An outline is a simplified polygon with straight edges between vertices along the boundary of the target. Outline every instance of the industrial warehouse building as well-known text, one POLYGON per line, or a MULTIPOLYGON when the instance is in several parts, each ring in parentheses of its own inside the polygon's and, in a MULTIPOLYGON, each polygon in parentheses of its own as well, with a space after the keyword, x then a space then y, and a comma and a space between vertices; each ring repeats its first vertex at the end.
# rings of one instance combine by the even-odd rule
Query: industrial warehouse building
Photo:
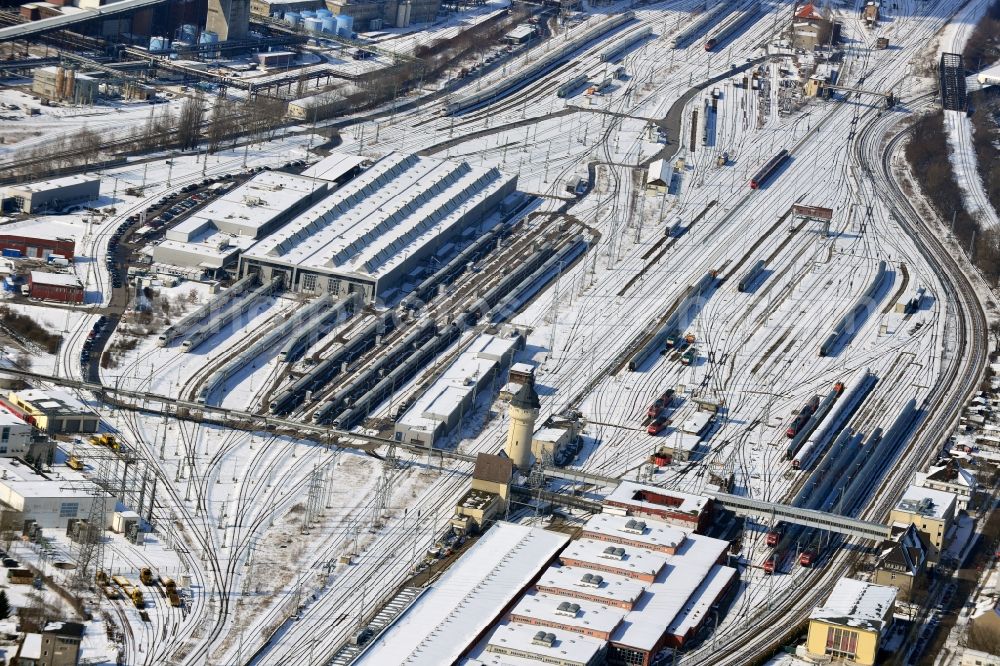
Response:
POLYGON ((462 655, 497 620, 504 610, 533 580, 569 540, 568 535, 537 528, 501 522, 495 525, 397 618, 383 633, 372 640, 355 664, 359 666, 382 666, 393 664, 437 666, 456 663, 462 655))
POLYGON ((611 512, 620 512, 624 515, 636 517, 647 517, 697 532, 703 531, 710 517, 712 504, 709 498, 631 482, 622 482, 605 500, 605 510, 611 512))
POLYGON ((24 184, 7 186, 3 191, 2 209, 21 211, 27 213, 35 213, 47 210, 57 210, 67 206, 89 202, 99 198, 101 180, 96 177, 75 175, 50 180, 24 184))
MULTIPOLYGON (((9 459, 0 458, 0 511, 15 515, 14 525, 31 519, 42 529, 65 529, 69 520, 79 518, 85 519, 89 516, 92 504, 98 497, 95 487, 82 484, 77 488, 63 480, 51 479, 36 472, 28 466, 9 459)), ((116 502, 109 496, 105 506, 113 510, 116 502)), ((111 511, 105 516, 104 527, 109 525, 111 511)))
POLYGON ((494 381, 502 369, 509 366, 514 353, 523 345, 523 338, 518 335, 505 337, 487 334, 479 337, 457 358, 396 422, 394 433, 395 440, 420 444, 430 447, 460 424, 464 416, 472 410, 477 396, 494 381))
POLYGON ((34 425, 38 429, 49 434, 70 433, 92 433, 98 431, 100 416, 64 390, 54 390, 30 389, 10 392, 5 399, 0 399, 0 406, 27 422, 34 425))
POLYGON ((36 299, 57 301, 67 303, 84 303, 85 289, 79 278, 74 273, 50 273, 39 271, 30 271, 28 283, 30 297, 36 299))
POLYGON ((734 589, 739 572, 724 564, 729 544, 723 540, 703 536, 656 521, 605 513, 590 517, 580 538, 567 542, 565 535, 499 522, 436 583, 370 644, 357 664, 438 664, 451 663, 492 664, 521 663, 525 660, 570 666, 605 664, 649 666, 657 653, 668 647, 683 647, 734 589))
POLYGON ((276 276, 283 277, 287 286, 296 292, 341 294, 359 292, 369 301, 388 296, 409 280, 421 265, 455 238, 475 230, 516 187, 516 177, 506 175, 495 169, 474 168, 468 164, 393 152, 290 223, 256 243, 240 257, 239 275, 259 273, 265 282, 276 276))
POLYGON ((75 241, 71 238, 60 238, 56 237, 48 238, 35 235, 29 236, 17 234, 0 234, 0 250, 15 250, 25 257, 32 258, 47 259, 50 255, 55 254, 70 260, 75 258, 75 241))
POLYGON ((813 610, 810 617, 806 648, 810 657, 828 657, 836 661, 845 661, 862 666, 869 666, 878 662, 878 654, 882 639, 891 624, 896 601, 896 588, 874 584, 847 578, 841 578, 822 607, 813 610))
POLYGON ((258 174, 242 185, 216 199, 204 208, 166 231, 164 240, 152 248, 153 263, 214 271, 227 266, 235 266, 240 252, 250 247, 256 239, 276 231, 329 192, 327 182, 280 172, 266 171, 258 174))
POLYGON ((60 101, 67 101, 77 104, 91 104, 98 95, 98 79, 78 72, 74 69, 54 66, 36 68, 33 72, 32 91, 35 95, 48 99, 60 101))

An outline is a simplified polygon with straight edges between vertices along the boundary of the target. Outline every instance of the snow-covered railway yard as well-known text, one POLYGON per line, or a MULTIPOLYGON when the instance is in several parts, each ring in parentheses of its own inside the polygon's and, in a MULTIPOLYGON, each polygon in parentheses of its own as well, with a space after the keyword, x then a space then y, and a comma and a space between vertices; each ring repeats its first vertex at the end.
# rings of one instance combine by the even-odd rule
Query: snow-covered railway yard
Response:
MULTIPOLYGON (((362 116, 342 130, 337 151, 377 160, 394 151, 516 174, 521 207, 490 219, 511 229, 416 309, 395 304, 420 281, 411 274, 392 296, 374 298, 322 328, 296 362, 283 362, 275 345, 214 384, 213 375, 316 298, 288 291, 268 295, 187 351, 181 337, 160 347, 157 334, 215 296, 204 288, 154 286, 173 308, 147 325, 131 312, 108 338, 114 361, 93 366, 108 391, 135 392, 115 407, 80 391, 158 484, 152 524, 171 554, 151 559, 117 541, 109 548, 123 571, 172 566, 191 578, 182 612, 155 595, 148 623, 120 616, 120 624, 142 628, 124 638, 127 664, 327 664, 443 543, 455 505, 468 488, 471 464, 457 455, 500 452, 510 424, 497 397, 500 376, 434 447, 388 446, 396 419, 480 334, 497 329, 524 335, 514 360, 535 363, 541 421, 576 411, 582 420, 582 447, 564 471, 653 484, 685 493, 710 494, 719 479, 729 479, 728 493, 785 504, 810 483, 825 450, 795 470, 787 433, 803 405, 841 383, 847 393, 869 373, 879 380, 848 423, 859 436, 887 431, 914 400, 911 440, 886 452, 877 481, 844 513, 883 523, 902 486, 939 446, 944 432, 923 431, 950 420, 984 362, 979 308, 925 237, 928 230, 900 213, 906 198, 888 189, 895 136, 909 117, 929 105, 936 82, 912 75, 960 3, 900 0, 874 29, 864 27, 859 5, 833 5, 845 49, 836 84, 879 94, 837 93, 834 101, 789 94, 816 58, 776 45, 788 7, 762 2, 756 19, 712 51, 704 48, 706 33, 677 50, 671 40, 695 19, 688 0, 637 6, 634 20, 567 55, 563 62, 501 95, 448 114, 449 104, 506 81, 574 36, 627 7, 610 6, 445 96, 369 120, 362 116), (521 265, 570 248, 579 239, 587 242, 585 254, 561 262, 515 299, 496 317, 478 301, 521 265), (395 345, 432 320, 442 348, 367 406, 359 425, 334 421, 425 343, 395 345), (283 412, 268 405, 391 310, 394 324, 283 412), (656 350, 631 370, 629 360, 670 315, 686 345, 656 350), (321 410, 387 354, 399 354, 337 409, 321 410), (666 428, 649 435, 650 404, 673 388, 666 428), (790 155, 759 187, 749 187, 758 170, 782 149, 790 155), (650 29, 614 63, 600 60, 603 50, 650 29), (687 290, 704 279, 711 285, 692 302, 678 308, 687 290), (683 432, 708 404, 714 410, 707 426, 683 432), (758 260, 767 263, 746 290, 738 284, 758 260), (214 409, 238 412, 229 426, 211 422, 214 409), (832 210, 827 223, 792 206, 832 210), (845 315, 850 320, 828 350, 825 342, 845 315), (925 290, 914 311, 902 308, 918 288, 925 290), (649 463, 661 449, 674 452, 668 464, 649 463), (655 164, 662 165, 665 183, 649 183, 655 164), (874 49, 875 37, 889 37, 892 49, 874 49), (579 76, 587 80, 572 91, 562 87, 579 76), (585 194, 571 191, 580 178, 588 184, 585 194), (900 103, 886 110, 886 92, 900 103), (444 339, 453 323, 462 333, 444 339)), ((169 191, 256 166, 279 167, 321 141, 313 126, 207 157, 187 154, 104 170, 115 179, 114 214, 75 216, 65 232, 78 239, 75 270, 87 293, 83 305, 38 315, 39 305, 10 305, 66 333, 58 353, 33 366, 55 378, 93 380, 80 360, 96 320, 114 306, 107 246, 116 228, 169 191), (141 197, 120 193, 149 182, 141 197)), ((685 655, 685 663, 739 663, 774 631, 760 632, 762 618, 796 620, 852 563, 849 549, 832 550, 821 569, 782 565, 787 575, 764 575, 767 524, 748 519, 739 554, 742 583, 713 637, 685 655)), ((599 500, 609 488, 556 477, 548 490, 599 500)), ((85 125, 103 135, 117 123, 101 117, 85 125)), ((120 114, 118 125, 141 123, 137 111, 120 114)), ((397 39, 407 50, 422 43, 418 34, 397 39)), ((511 519, 531 518, 529 505, 511 519)), ((16 157, 17 142, 0 159, 16 157)))

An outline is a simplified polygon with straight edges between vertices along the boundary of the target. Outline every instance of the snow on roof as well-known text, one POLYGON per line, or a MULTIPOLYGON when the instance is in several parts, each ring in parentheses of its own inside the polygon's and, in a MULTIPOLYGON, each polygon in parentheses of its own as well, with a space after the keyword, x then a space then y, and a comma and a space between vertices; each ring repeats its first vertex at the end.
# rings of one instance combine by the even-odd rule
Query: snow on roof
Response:
POLYGON ((918 472, 915 476, 918 485, 922 485, 923 481, 928 479, 939 482, 948 483, 958 487, 974 488, 976 485, 976 476, 953 460, 947 463, 930 467, 926 473, 918 472))
POLYGON ((244 183, 211 202, 203 209, 192 215, 191 220, 208 220, 222 231, 256 237, 261 229, 283 215, 291 208, 317 191, 324 191, 327 186, 325 182, 319 182, 313 179, 277 171, 263 171, 244 183))
POLYGON ((64 287, 73 287, 82 289, 83 285, 77 275, 72 273, 51 273, 39 271, 31 271, 30 276, 30 282, 33 284, 39 284, 64 287))
POLYGON ((591 663, 606 644, 603 640, 558 629, 545 629, 543 633, 552 635, 553 639, 551 646, 536 640, 541 628, 517 623, 509 623, 497 627, 489 638, 486 648, 475 656, 485 664, 506 666, 510 664, 531 663, 536 664, 540 661, 551 663, 591 663), (517 659, 522 655, 530 655, 530 661, 512 661, 511 656, 517 659), (503 654, 507 651, 514 651, 515 655, 503 654))
POLYGON ((33 192, 42 192, 85 183, 100 183, 100 177, 81 175, 72 175, 63 177, 29 183, 8 186, 8 189, 13 190, 33 192))
POLYGON ((51 410, 93 413, 91 409, 68 392, 57 389, 27 389, 13 393, 21 400, 47 411, 51 410))
POLYGON ((568 430, 561 428, 548 427, 540 429, 533 434, 532 439, 536 441, 551 443, 557 443, 567 436, 568 430))
POLYGON ((684 421, 681 429, 686 433, 691 434, 700 434, 709 423, 714 415, 710 412, 706 411, 695 411, 684 421))
POLYGON ((676 451, 680 451, 693 452, 701 442, 701 438, 699 435, 682 432, 676 432, 669 437, 669 446, 676 451))
POLYGON ((653 520, 647 521, 606 513, 601 513, 591 517, 583 527, 583 534, 596 540, 602 540, 602 537, 611 537, 615 539, 623 539, 642 544, 652 550, 658 551, 667 549, 672 550, 678 548, 686 539, 686 531, 653 520))
POLYGON ((590 631, 609 633, 619 625, 627 612, 624 608, 606 605, 592 601, 541 592, 536 592, 524 595, 511 611, 510 615, 514 621, 523 621, 527 624, 537 624, 543 626, 559 625, 578 628, 584 633, 590 631))
POLYGON ((21 659, 30 659, 41 660, 42 635, 34 633, 29 633, 25 635, 18 657, 21 659))
POLYGON ((324 271, 367 275, 377 279, 402 262, 406 257, 453 228, 464 219, 466 212, 515 180, 494 168, 487 169, 439 159, 391 153, 356 178, 279 230, 261 240, 245 254, 248 259, 324 271))
POLYGON ((691 630, 699 626, 704 620, 706 614, 716 602, 738 573, 735 568, 716 564, 712 568, 682 610, 669 625, 668 632, 674 635, 683 637, 691 630))
POLYGON ((524 589, 543 566, 549 562, 569 539, 568 535, 542 529, 502 522, 498 522, 427 591, 417 600, 385 631, 373 641, 355 663, 359 665, 382 666, 386 664, 425 664, 432 666, 455 662, 484 628, 495 621, 512 599, 524 589))
POLYGON ((472 346, 465 350, 415 402, 396 423, 414 430, 433 431, 463 404, 466 397, 475 392, 479 378, 490 376, 497 368, 500 362, 492 357, 509 354, 518 343, 519 338, 507 338, 491 335, 484 335, 480 338, 491 338, 485 342, 475 341, 472 346), (489 358, 483 358, 484 349, 488 351, 489 358))
POLYGON ((795 18, 809 20, 822 20, 823 16, 818 12, 813 4, 811 3, 805 5, 795 14, 795 18))
POLYGON ((645 588, 645 584, 635 579, 611 573, 600 572, 600 581, 595 584, 592 571, 586 568, 570 566, 552 566, 545 570, 535 585, 541 588, 556 589, 605 599, 616 602, 635 603, 645 588), (585 575, 590 576, 587 582, 582 581, 585 575))
POLYGON ((607 500, 634 506, 641 509, 652 510, 661 510, 668 508, 677 513, 687 513, 693 515, 698 515, 704 510, 708 502, 708 498, 653 486, 645 485, 629 481, 623 481, 607 496, 607 500), (660 503, 647 502, 643 497, 643 493, 650 493, 665 497, 673 498, 679 502, 675 505, 669 506, 660 503))
POLYGON ((690 533, 675 555, 667 556, 667 563, 654 582, 647 587, 645 593, 612 636, 612 642, 645 650, 653 649, 666 630, 685 609, 689 601, 709 575, 719 559, 728 547, 728 542, 722 540, 690 533))
POLYGON ((897 593, 894 587, 878 585, 845 577, 838 581, 824 605, 812 611, 809 619, 876 632, 881 632, 891 615, 897 593))
POLYGON ((564 562, 572 561, 581 563, 580 566, 595 565, 608 568, 627 576, 655 576, 660 573, 669 556, 638 547, 609 544, 608 542, 585 538, 581 538, 570 543, 560 556, 564 562))
POLYGON ((0 426, 18 426, 30 428, 30 426, 24 421, 14 414, 4 409, 0 405, 0 426))
POLYGON ((521 362, 513 363, 509 371, 515 373, 530 374, 534 374, 535 366, 529 363, 521 362))
POLYGON ((304 171, 302 175, 312 178, 316 178, 332 182, 337 180, 353 169, 363 164, 368 159, 361 156, 334 152, 329 155, 304 171))
MULTIPOLYGON (((49 478, 39 474, 26 465, 9 458, 0 458, 0 486, 10 490, 21 498, 41 499, 52 498, 65 500, 80 499, 92 499, 95 487, 87 483, 77 483, 76 487, 68 485, 66 480, 61 478, 49 478)), ((13 507, 20 511, 24 507, 13 507)))
POLYGON ((648 168, 646 180, 646 185, 653 184, 666 185, 671 181, 671 168, 667 160, 663 159, 659 159, 653 161, 648 168))
POLYGON ((506 34, 507 39, 520 40, 529 38, 535 34, 535 30, 534 26, 527 24, 520 24, 506 34))
POLYGON ((956 494, 922 487, 910 484, 896 506, 896 510, 931 518, 942 519, 955 504, 956 500, 956 494))

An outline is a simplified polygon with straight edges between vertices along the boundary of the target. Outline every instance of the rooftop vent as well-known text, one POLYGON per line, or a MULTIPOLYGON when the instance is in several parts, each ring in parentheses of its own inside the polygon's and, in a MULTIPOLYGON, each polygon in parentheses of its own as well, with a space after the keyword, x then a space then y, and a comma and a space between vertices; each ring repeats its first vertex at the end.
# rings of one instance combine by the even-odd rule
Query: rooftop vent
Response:
POLYGON ((605 548, 601 555, 603 557, 609 559, 623 560, 625 555, 625 548, 610 546, 605 548))
POLYGON ((553 647, 556 638, 553 633, 547 633, 543 631, 539 631, 533 636, 532 643, 536 645, 540 645, 548 647, 553 647))
POLYGON ((595 587, 595 588, 600 587, 603 581, 603 577, 597 574, 585 573, 578 584, 582 586, 595 587))
POLYGON ((576 617, 579 612, 580 608, 579 604, 564 601, 559 603, 555 611, 557 614, 572 617, 576 617))
POLYGON ((643 534, 646 528, 646 524, 645 521, 642 521, 633 519, 629 519, 626 523, 624 527, 624 531, 636 534, 643 534))

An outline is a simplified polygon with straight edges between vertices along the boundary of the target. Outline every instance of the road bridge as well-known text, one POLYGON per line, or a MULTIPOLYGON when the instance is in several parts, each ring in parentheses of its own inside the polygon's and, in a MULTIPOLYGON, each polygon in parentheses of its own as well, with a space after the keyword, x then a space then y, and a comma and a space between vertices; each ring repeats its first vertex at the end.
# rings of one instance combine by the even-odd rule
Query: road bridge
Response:
POLYGON ((789 523, 834 532, 848 536, 879 541, 889 538, 891 528, 880 523, 870 522, 826 512, 801 508, 785 504, 763 501, 721 492, 710 493, 717 504, 739 515, 774 521, 780 520, 789 523))
POLYGON ((53 31, 61 30, 90 21, 107 18, 151 7, 165 2, 168 0, 120 0, 120 1, 92 9, 85 9, 72 13, 28 22, 0 29, 0 43, 22 39, 53 31))

